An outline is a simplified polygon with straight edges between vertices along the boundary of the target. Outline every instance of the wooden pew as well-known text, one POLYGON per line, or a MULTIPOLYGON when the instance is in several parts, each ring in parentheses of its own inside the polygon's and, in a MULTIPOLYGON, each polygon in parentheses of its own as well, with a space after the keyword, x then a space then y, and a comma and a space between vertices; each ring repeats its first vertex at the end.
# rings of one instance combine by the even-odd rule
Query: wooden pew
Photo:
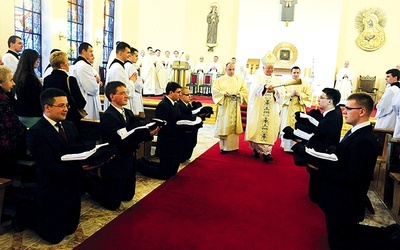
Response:
POLYGON ((388 185, 389 173, 388 169, 390 153, 390 147, 389 142, 391 139, 393 134, 393 130, 383 129, 379 129, 375 128, 374 133, 377 139, 378 145, 378 156, 376 164, 374 171, 374 174, 372 182, 372 186, 378 196, 382 201, 386 201, 390 200, 387 193, 388 191, 388 185))
POLYGON ((400 173, 395 173, 391 172, 390 175, 390 176, 394 182, 393 191, 393 196, 392 207, 390 211, 392 215, 397 222, 398 223, 400 223, 400 214, 399 216, 400 208, 400 173))
MULTIPOLYGON (((12 181, 10 179, 2 178, 0 176, 0 221, 1 221, 3 205, 4 202, 5 190, 6 187, 12 184, 12 181)), ((0 223, 0 233, 2 232, 2 228, 0 223)))

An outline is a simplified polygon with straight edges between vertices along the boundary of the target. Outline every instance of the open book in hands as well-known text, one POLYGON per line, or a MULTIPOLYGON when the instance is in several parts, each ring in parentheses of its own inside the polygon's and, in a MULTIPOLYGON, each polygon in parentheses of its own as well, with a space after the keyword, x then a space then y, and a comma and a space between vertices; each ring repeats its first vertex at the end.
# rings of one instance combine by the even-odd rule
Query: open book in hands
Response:
POLYGON ((157 128, 155 127, 167 125, 165 124, 167 123, 166 121, 155 118, 153 118, 152 121, 145 125, 134 128, 129 131, 127 131, 126 127, 121 129, 117 130, 117 134, 121 137, 121 140, 123 140, 136 132, 137 132, 144 129, 152 131, 150 130, 153 130, 157 128))
POLYGON ((84 152, 64 155, 61 158, 62 161, 82 161, 82 164, 85 164, 93 166, 97 166, 112 159, 115 155, 117 151, 116 147, 111 145, 110 146, 109 143, 107 143, 97 145, 92 149, 84 152))

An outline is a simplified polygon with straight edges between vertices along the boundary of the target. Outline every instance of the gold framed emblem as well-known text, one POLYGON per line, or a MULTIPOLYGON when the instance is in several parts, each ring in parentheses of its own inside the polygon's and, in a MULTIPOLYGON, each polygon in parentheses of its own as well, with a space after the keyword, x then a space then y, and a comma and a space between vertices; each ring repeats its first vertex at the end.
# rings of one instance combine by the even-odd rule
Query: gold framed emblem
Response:
POLYGON ((282 42, 275 46, 273 53, 277 59, 276 64, 277 66, 284 67, 291 67, 296 61, 298 56, 298 52, 296 47, 292 44, 288 42, 282 42))

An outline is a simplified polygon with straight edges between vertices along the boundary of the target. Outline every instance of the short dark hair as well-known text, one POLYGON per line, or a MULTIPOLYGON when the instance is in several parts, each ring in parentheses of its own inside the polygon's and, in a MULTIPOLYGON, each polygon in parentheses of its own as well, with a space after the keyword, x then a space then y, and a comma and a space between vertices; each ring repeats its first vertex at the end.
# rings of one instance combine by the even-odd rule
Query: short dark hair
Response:
POLYGON ((355 100, 358 106, 363 107, 366 109, 366 112, 368 116, 370 115, 373 110, 374 104, 374 102, 372 98, 369 94, 361 92, 357 92, 350 95, 347 99, 348 100, 355 100))
POLYGON ((398 69, 394 68, 392 69, 391 69, 386 72, 386 74, 390 74, 394 77, 397 77, 397 80, 400 80, 400 71, 398 69))
POLYGON ((167 95, 171 92, 170 91, 174 92, 177 90, 175 89, 182 88, 178 83, 174 82, 168 82, 166 87, 166 91, 167 95))
POLYGON ((41 105, 43 110, 44 110, 44 107, 46 104, 51 106, 52 105, 55 103, 55 99, 53 98, 58 97, 67 96, 67 95, 63 90, 56 88, 47 88, 41 93, 40 98, 41 105))
POLYGON ((88 47, 93 47, 92 45, 86 42, 84 42, 80 44, 79 48, 78 50, 80 55, 83 51, 83 50, 87 50, 86 51, 90 48, 88 47))
POLYGON ((21 39, 22 41, 21 37, 14 35, 13 35, 9 37, 8 42, 8 47, 10 47, 12 43, 16 43, 17 38, 18 39, 21 39))
POLYGON ((129 48, 130 50, 130 45, 125 42, 121 42, 123 41, 119 42, 117 46, 116 47, 116 53, 120 52, 121 51, 125 50, 125 48, 129 48))
POLYGON ((340 102, 341 96, 340 92, 336 89, 332 88, 325 88, 321 91, 325 93, 328 98, 332 100, 334 106, 335 106, 340 102))
POLYGON ((296 66, 293 66, 291 69, 291 71, 292 73, 294 69, 297 69, 301 71, 300 67, 296 66))
POLYGON ((154 49, 150 46, 146 48, 148 49, 146 50, 152 49, 154 49))
POLYGON ((119 81, 112 81, 108 83, 107 82, 105 89, 105 93, 107 98, 111 103, 111 99, 110 95, 112 94, 116 94, 117 88, 120 87, 126 87, 126 86, 123 82, 119 81))
POLYGON ((132 54, 133 56, 134 52, 138 52, 138 50, 136 48, 132 47, 130 47, 130 54, 132 54))

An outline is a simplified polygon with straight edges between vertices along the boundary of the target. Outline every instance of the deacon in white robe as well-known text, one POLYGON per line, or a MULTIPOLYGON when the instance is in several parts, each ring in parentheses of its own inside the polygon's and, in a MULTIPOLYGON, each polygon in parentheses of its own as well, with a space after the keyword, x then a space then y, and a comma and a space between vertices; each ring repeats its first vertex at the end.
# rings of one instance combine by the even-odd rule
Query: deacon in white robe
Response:
MULTIPOLYGON (((137 79, 134 83, 134 89, 135 93, 133 101, 134 102, 132 111, 136 117, 137 116, 144 118, 144 108, 142 96, 143 85, 143 81, 141 77, 137 77, 137 79)), ((131 46, 131 51, 130 55, 124 65, 125 69, 126 72, 128 76, 131 76, 135 74, 138 75, 138 71, 135 64, 137 62, 138 58, 138 50, 132 47, 131 46)))
POLYGON ((249 147, 253 150, 255 158, 259 158, 261 153, 265 162, 273 161, 273 159, 271 155, 273 146, 277 139, 279 134, 280 122, 280 114, 282 102, 285 92, 284 87, 276 87, 282 84, 280 79, 273 74, 273 66, 276 59, 272 53, 268 53, 263 59, 262 61, 264 65, 263 69, 263 73, 255 76, 253 81, 250 85, 249 97, 247 109, 245 140, 250 142, 249 147))
MULTIPOLYGON (((296 122, 295 115, 296 112, 301 112, 305 113, 307 107, 311 106, 312 93, 312 89, 310 84, 303 79, 301 79, 301 84, 297 85, 291 85, 285 87, 286 93, 283 99, 281 119, 281 130, 287 126, 294 128, 295 122, 296 122)), ((282 137, 281 138, 282 140, 281 147, 283 147, 285 152, 292 152, 291 147, 296 143, 292 140, 284 139, 283 137, 283 133, 281 132, 282 137)), ((296 81, 300 79, 301 71, 299 67, 295 66, 291 69, 292 78, 289 82, 294 80, 296 81)))
POLYGON ((339 70, 337 74, 336 75, 336 82, 335 87, 341 94, 341 99, 340 103, 345 105, 348 96, 353 92, 355 87, 354 80, 354 74, 353 70, 349 67, 349 61, 346 61, 343 68, 339 70))
POLYGON ((101 105, 100 96, 100 86, 96 79, 93 68, 90 62, 92 56, 94 59, 93 52, 93 47, 89 43, 83 42, 85 43, 80 44, 79 49, 80 54, 79 56, 70 68, 70 72, 69 73, 77 79, 79 88, 80 88, 82 94, 86 101, 85 111, 89 114, 84 118, 99 120, 100 118, 101 105))
POLYGON ((248 102, 247 99, 248 91, 247 86, 243 79, 234 75, 235 65, 229 62, 226 67, 226 75, 223 76, 215 80, 212 85, 212 96, 213 100, 217 105, 217 114, 215 136, 220 139, 220 149, 222 154, 239 149, 239 134, 243 133, 240 105, 248 102))

